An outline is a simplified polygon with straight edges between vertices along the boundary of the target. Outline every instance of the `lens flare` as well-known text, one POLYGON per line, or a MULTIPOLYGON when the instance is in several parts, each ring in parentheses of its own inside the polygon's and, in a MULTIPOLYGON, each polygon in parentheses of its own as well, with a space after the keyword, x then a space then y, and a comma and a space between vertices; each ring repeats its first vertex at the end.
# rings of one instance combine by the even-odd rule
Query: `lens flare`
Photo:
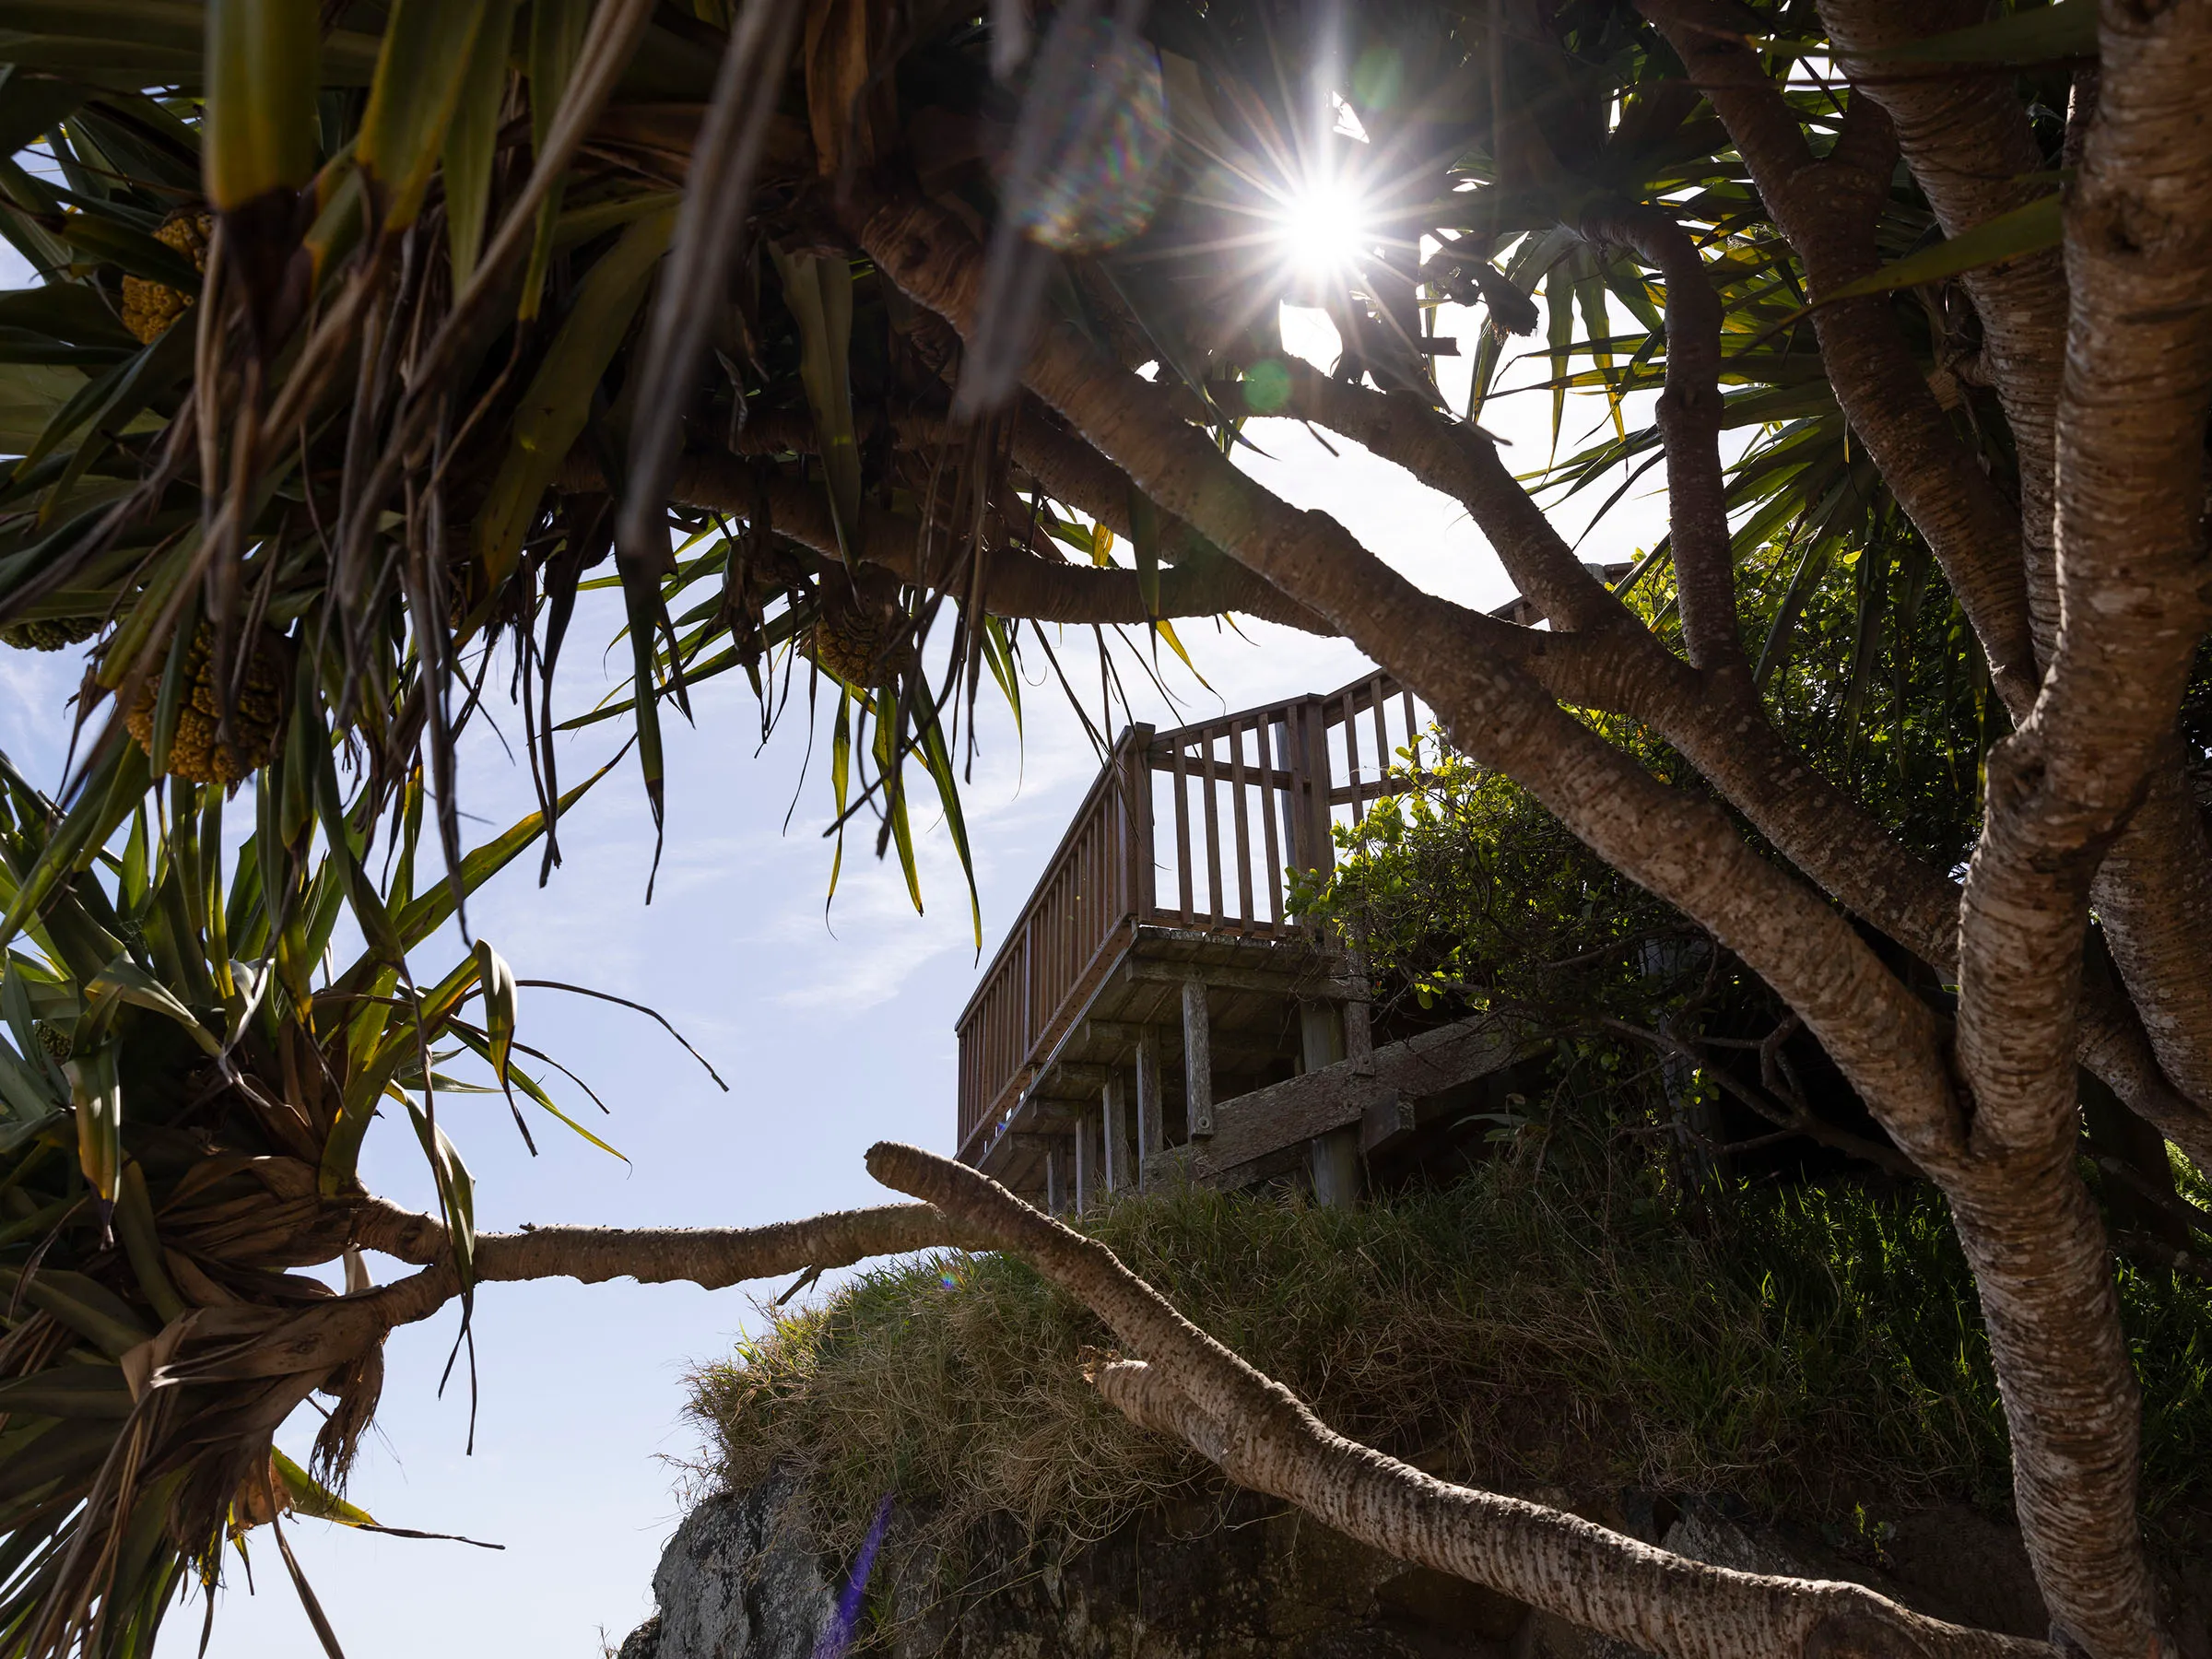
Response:
POLYGON ((1340 186, 1316 184, 1299 192, 1285 206, 1280 216, 1280 235, 1287 254, 1300 273, 1317 277, 1347 269, 1359 264, 1368 251, 1369 237, 1358 198, 1340 186))

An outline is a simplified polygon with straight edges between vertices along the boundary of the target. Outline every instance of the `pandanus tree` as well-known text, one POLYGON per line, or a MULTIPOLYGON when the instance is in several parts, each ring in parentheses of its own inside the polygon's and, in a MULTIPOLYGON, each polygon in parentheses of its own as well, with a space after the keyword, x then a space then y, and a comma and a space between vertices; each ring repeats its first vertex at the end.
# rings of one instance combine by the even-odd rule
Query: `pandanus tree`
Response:
POLYGON ((2212 7, 2071 0, 1994 18, 1949 0, 1644 0, 962 6, 871 0, 6 3, 0 225, 41 278, 0 303, 14 467, 0 499, 0 623, 27 646, 91 641, 75 767, 53 803, 12 786, 6 929, 41 953, 10 958, 9 1334, 0 1350, 11 1652, 140 1652, 169 1591, 232 1529, 324 1489, 269 1459, 270 1430, 312 1388, 336 1393, 328 1476, 371 1406, 381 1333, 488 1279, 549 1273, 732 1277, 950 1239, 1018 1251, 1106 1319, 1128 1351, 1093 1378, 1113 1405, 1352 1535, 1664 1654, 2041 1651, 1915 1617, 1868 1592, 1701 1567, 1540 1506, 1447 1485, 1335 1435, 1091 1245, 944 1159, 879 1147, 877 1177, 930 1204, 754 1235, 472 1237, 458 1158, 435 1130, 433 1041, 480 1048, 508 1076, 501 968, 487 949, 427 991, 407 967, 438 880, 370 876, 378 834, 414 849, 428 798, 453 905, 490 862, 462 853, 455 744, 500 660, 527 722, 548 867, 559 803, 549 688, 586 573, 612 559, 634 669, 627 717, 658 814, 661 718, 706 676, 745 668, 772 717, 797 678, 834 689, 835 803, 911 859, 904 779, 926 776, 959 834, 958 752, 987 677, 1014 697, 1024 624, 1151 629, 1233 611, 1345 636, 1424 696, 1464 753, 1517 782, 1595 853, 1722 943, 1819 1040, 1910 1166, 1942 1189, 1978 1286, 2013 1443, 2017 1512, 2062 1649, 2122 1659, 2172 1650, 2137 1523, 2138 1403, 2103 1225, 2076 1164, 2085 1071, 2201 1167, 2212 1155, 2212 860, 2176 718, 2201 636, 2212 168, 2198 107, 2212 62, 2212 7), (1958 667, 1986 702, 1971 854, 1948 867, 1899 836, 1877 790, 1806 760, 1770 716, 1808 595, 1854 571, 1865 632, 1899 607, 1955 606, 1958 667), (1271 415, 1340 434, 1461 502, 1546 627, 1480 616, 1415 586, 1325 515, 1292 510, 1236 465, 1244 422, 1271 415), (1513 335, 1544 327, 1555 390, 1606 396, 1614 435, 1541 477, 1516 477, 1477 418, 1513 335), (1655 467, 1666 485, 1665 607, 1633 610, 1554 529, 1535 489, 1618 488, 1655 467), (348 1146, 394 1096, 416 1116, 446 1213, 402 1218, 358 1190, 348 1146), (355 1246, 423 1265, 417 1277, 324 1300, 280 1272, 355 1246), (1332 373, 1285 356, 1274 319, 1292 288, 1331 310, 1346 349, 1332 373), (1446 408, 1431 374, 1443 304, 1480 313, 1470 404, 1446 408), (252 780, 254 877, 220 892, 218 803, 252 780), (366 945, 348 973, 311 977, 341 907, 366 945))

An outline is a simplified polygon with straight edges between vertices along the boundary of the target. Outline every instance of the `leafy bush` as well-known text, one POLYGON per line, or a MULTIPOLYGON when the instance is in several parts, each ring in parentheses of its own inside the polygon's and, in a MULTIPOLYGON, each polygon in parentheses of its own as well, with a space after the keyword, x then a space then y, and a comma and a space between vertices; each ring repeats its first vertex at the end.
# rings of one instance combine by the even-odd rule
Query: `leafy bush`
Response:
MULTIPOLYGON (((1694 1227, 1668 1210, 1653 1174, 1612 1159, 1536 1161, 1511 1152, 1455 1186, 1345 1210, 1190 1189, 1114 1201, 1082 1222, 1203 1327, 1302 1394, 1332 1426, 1449 1477, 1517 1489, 1723 1491, 1807 1522, 1959 1498, 2001 1513, 2010 1488, 2003 1418, 1970 1277, 1938 1196, 1925 1190, 1882 1201, 1857 1188, 1734 1189, 1694 1227)), ((734 1487, 793 1467, 815 1483, 830 1530, 856 1537, 886 1491, 929 1509, 947 1532, 1003 1512, 1034 1531, 1093 1536, 1163 1496, 1210 1478, 1198 1458, 1126 1424, 1082 1380, 1084 1364, 1111 1347, 1111 1335, 1015 1258, 941 1254, 864 1273, 818 1307, 775 1314, 760 1337, 695 1375, 694 1412, 710 1434, 709 1471, 734 1487)), ((2121 1282, 2147 1398, 2146 1515, 2170 1538, 2191 1531, 2212 1491, 2212 1287, 2125 1268, 2121 1282)))

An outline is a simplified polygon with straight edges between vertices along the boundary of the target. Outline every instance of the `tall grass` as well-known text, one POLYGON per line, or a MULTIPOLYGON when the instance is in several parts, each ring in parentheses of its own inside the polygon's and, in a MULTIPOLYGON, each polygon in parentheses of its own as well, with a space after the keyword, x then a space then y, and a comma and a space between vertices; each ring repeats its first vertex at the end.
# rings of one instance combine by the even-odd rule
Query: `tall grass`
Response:
MULTIPOLYGON (((1937 1195, 1881 1197, 1850 1187, 1710 1194, 1691 1226, 1631 1173, 1608 1163, 1535 1180, 1502 1162, 1450 1188, 1345 1210, 1194 1190, 1117 1201, 1084 1222, 1197 1324, 1300 1393, 1334 1426, 1444 1476, 1513 1489, 1719 1491, 1805 1521, 1959 1498, 2001 1512, 2009 1483, 2003 1418, 1970 1278, 1937 1195)), ((782 1465, 807 1473, 831 1532, 857 1531, 887 1489, 930 1507, 947 1529, 1006 1513, 1031 1529, 1090 1536, 1206 1474, 1194 1453, 1131 1428, 1082 1382, 1084 1360, 1112 1345, 1104 1327, 1014 1258, 944 1254, 865 1274, 822 1305, 778 1317, 759 1339, 695 1375, 694 1411, 711 1432, 712 1473, 742 1486, 782 1465)), ((2146 1394, 2147 1515, 2157 1530, 2191 1529, 2212 1493, 2212 1288, 2131 1269, 2122 1287, 2146 1394)))

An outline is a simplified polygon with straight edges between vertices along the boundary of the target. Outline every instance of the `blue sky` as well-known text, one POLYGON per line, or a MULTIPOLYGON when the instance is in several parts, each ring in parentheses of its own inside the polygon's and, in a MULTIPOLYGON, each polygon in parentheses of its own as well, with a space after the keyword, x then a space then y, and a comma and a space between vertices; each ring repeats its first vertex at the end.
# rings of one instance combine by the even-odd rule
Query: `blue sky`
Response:
MULTIPOLYGON (((826 920, 828 790, 818 767, 791 809, 806 743, 799 717, 757 754, 758 717, 745 681, 731 676, 695 694, 697 728, 670 730, 667 847, 653 903, 643 903, 652 831, 632 764, 609 777, 564 825, 565 865, 541 891, 532 860, 513 865, 472 904, 472 924, 525 976, 582 982, 653 1005, 712 1061, 731 1087, 725 1095, 650 1022, 626 1011, 545 991, 524 992, 521 1034, 591 1082, 613 1111, 593 1124, 630 1159, 625 1167, 547 1121, 533 1125, 543 1156, 528 1157, 497 1098, 459 1097, 440 1105, 477 1177, 480 1224, 749 1225, 887 1199, 862 1169, 862 1150, 886 1135, 947 1149, 952 1140, 956 1053, 951 1026, 976 974, 964 892, 942 834, 922 837, 925 915, 913 914, 895 865, 877 865, 858 836, 826 920)), ((349 1494, 383 1522, 503 1543, 500 1553, 300 1524, 294 1547, 350 1653, 594 1659, 651 1610, 650 1574, 693 1486, 684 1468, 701 1442, 684 1417, 686 1368, 726 1355, 782 1285, 724 1290, 559 1282, 486 1288, 475 1320, 479 1397, 475 1455, 465 1455, 469 1407, 465 1378, 435 1392, 454 1331, 453 1312, 391 1338, 382 1408, 349 1494)), ((1336 439, 1335 457, 1300 426, 1255 422, 1243 465, 1295 504, 1326 510, 1422 585, 1474 604, 1498 605, 1511 588, 1461 509, 1336 439)), ((968 806, 989 952, 1019 906, 1097 764, 1041 660, 1030 663, 1026 742, 988 719, 968 806)), ((1164 724, 1350 680, 1366 664, 1350 647, 1253 622, 1239 634, 1194 621, 1182 633, 1213 690, 1175 669, 1183 713, 1139 700, 1139 715, 1164 724)), ((36 779, 58 776, 74 662, 0 651, 0 745, 36 779)), ((274 1549, 256 1534, 253 1594, 234 1568, 209 1652, 219 1659, 317 1651, 274 1549)), ((463 806, 485 834, 533 809, 528 778, 483 730, 466 760, 463 806)), ((607 605, 578 616, 561 672, 564 704, 585 707, 618 682, 628 654, 603 655, 618 617, 607 605)), ((363 1173, 375 1191, 418 1208, 433 1205, 414 1138, 387 1122, 371 1135, 363 1173)), ((1547 397, 1495 405, 1485 424, 1518 440, 1509 462, 1534 466, 1547 449, 1547 397)), ((1583 550, 1590 559, 1629 557, 1656 535, 1654 502, 1630 501, 1583 550)), ((570 737, 561 775, 579 779, 619 742, 614 723, 570 737)), ((1288 343, 1326 364, 1335 335, 1315 312, 1288 312, 1288 343)), ((161 1651, 181 1659, 197 1646, 197 1602, 172 1619, 161 1651)), ((1063 656, 1077 687, 1095 684, 1086 634, 1069 636, 1063 656)), ((422 971, 442 971, 462 947, 450 931, 418 955, 422 971)), ((317 1420, 303 1413, 279 1440, 302 1457, 317 1420)), ((1439 330, 1473 343, 1474 319, 1447 312, 1439 330)), ((491 716, 519 743, 514 711, 495 700, 491 716)), ((553 1084, 565 1107, 592 1111, 575 1088, 553 1084)), ((1445 386, 1465 385, 1465 362, 1445 361, 1445 386)))

